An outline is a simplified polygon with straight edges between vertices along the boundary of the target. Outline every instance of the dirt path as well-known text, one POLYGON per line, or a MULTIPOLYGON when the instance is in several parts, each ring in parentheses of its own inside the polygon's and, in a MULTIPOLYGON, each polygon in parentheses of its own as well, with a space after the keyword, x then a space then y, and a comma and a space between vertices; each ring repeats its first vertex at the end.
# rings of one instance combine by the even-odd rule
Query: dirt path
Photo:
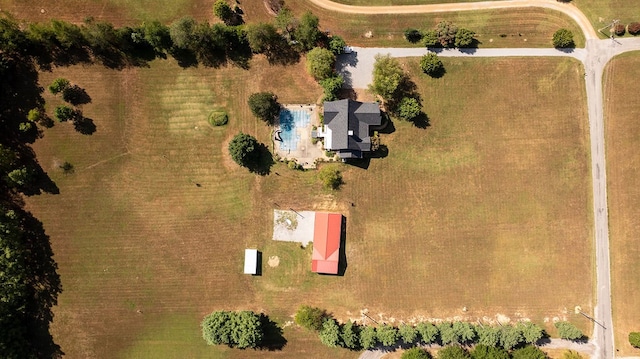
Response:
POLYGON ((490 1, 463 3, 430 4, 420 5, 375 6, 357 6, 341 4, 328 0, 307 0, 312 3, 328 10, 345 13, 360 14, 405 14, 428 13, 481 10, 498 9, 506 9, 532 7, 537 7, 555 10, 562 12, 574 20, 582 30, 587 39, 597 39, 598 36, 587 17, 574 5, 570 3, 562 3, 555 0, 516 0, 490 1))

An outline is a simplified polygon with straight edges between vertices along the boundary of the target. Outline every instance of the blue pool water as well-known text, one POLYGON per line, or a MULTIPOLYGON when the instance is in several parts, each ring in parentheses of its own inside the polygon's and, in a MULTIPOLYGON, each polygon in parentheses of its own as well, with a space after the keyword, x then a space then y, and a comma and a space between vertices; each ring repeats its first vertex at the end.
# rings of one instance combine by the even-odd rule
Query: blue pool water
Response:
POLYGON ((303 128, 308 126, 310 121, 310 113, 307 111, 302 109, 300 110, 282 109, 279 116, 280 128, 280 137, 282 140, 280 143, 280 149, 285 151, 292 150, 297 150, 297 145, 300 140, 300 136, 296 134, 296 128, 303 128))

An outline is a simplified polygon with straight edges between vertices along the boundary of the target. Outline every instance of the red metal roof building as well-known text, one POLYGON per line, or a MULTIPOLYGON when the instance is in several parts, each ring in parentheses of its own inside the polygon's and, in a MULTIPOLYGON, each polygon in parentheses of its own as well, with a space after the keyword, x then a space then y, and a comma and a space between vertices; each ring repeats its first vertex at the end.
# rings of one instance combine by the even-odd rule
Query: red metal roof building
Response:
POLYGON ((334 274, 338 274, 338 268, 342 226, 342 215, 337 213, 315 212, 314 232, 312 262, 312 271, 317 273, 334 274))

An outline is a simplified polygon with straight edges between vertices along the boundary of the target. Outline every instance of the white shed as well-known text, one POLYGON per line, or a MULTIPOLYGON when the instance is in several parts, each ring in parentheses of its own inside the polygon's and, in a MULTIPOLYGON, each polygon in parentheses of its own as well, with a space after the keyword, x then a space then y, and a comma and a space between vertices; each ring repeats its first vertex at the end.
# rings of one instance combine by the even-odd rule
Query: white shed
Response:
POLYGON ((245 249, 244 272, 244 274, 250 274, 255 275, 257 274, 258 258, 258 253, 257 249, 245 249))

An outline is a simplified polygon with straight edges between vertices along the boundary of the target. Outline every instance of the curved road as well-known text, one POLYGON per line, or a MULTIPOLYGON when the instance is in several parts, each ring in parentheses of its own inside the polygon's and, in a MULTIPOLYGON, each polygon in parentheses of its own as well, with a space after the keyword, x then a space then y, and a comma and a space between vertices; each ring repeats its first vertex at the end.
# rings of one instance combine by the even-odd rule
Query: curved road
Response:
MULTIPOLYGON (((394 14, 440 12, 531 7, 541 7, 560 11, 571 17, 581 28, 587 40, 586 47, 568 52, 555 49, 484 49, 438 50, 439 56, 460 56, 483 57, 512 56, 569 56, 577 59, 584 64, 590 131, 592 170, 596 266, 596 305, 594 309, 595 321, 592 342, 595 346, 594 358, 599 359, 615 359, 613 325, 611 303, 609 238, 604 135, 603 90, 602 86, 604 67, 612 58, 624 52, 640 50, 640 38, 631 38, 598 40, 597 34, 584 14, 573 5, 560 3, 554 0, 514 0, 461 3, 397 6, 353 6, 335 3, 328 0, 308 0, 313 4, 329 10, 346 13, 371 14, 394 14)), ((343 57, 338 65, 339 71, 344 74, 348 84, 355 88, 365 88, 370 81, 375 54, 388 53, 395 57, 421 56, 429 50, 425 49, 390 48, 355 48, 356 52, 350 56, 343 57)), ((384 353, 377 351, 367 351, 362 357, 370 358, 378 357, 384 353)))

